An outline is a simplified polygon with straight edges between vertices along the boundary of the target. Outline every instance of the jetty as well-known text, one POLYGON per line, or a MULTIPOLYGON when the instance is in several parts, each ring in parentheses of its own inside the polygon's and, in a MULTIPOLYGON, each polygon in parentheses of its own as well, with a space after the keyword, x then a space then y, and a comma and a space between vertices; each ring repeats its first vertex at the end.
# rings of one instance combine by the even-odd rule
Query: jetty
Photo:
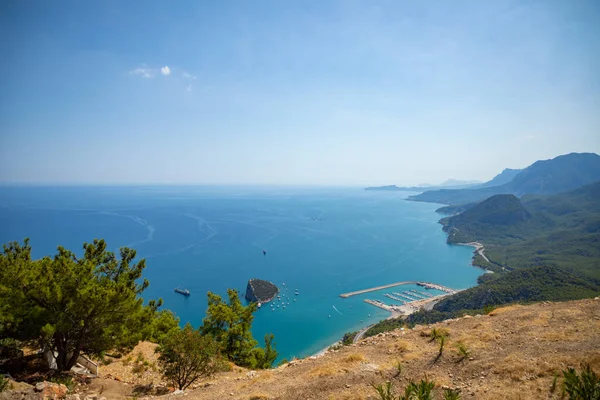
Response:
POLYGON ((403 303, 401 304, 405 304, 405 301, 404 300, 392 295, 388 294, 385 294, 383 295, 393 300, 399 301, 403 303))
POLYGON ((458 291, 445 286, 429 282, 407 281, 403 281, 390 284, 369 288, 351 292, 343 293, 338 296, 345 298, 351 297, 353 296, 394 287, 404 285, 414 284, 428 289, 436 289, 442 291, 446 293, 453 294, 458 291))
POLYGON ((457 293, 457 290, 452 289, 445 286, 433 283, 427 282, 416 282, 416 285, 430 289, 434 289, 442 291, 448 293, 452 294, 457 293))
POLYGON ((414 301, 417 300, 413 298, 402 293, 393 292, 394 295, 401 297, 409 301, 414 301))
POLYGON ((395 313, 403 313, 402 306, 389 305, 377 300, 364 299, 365 302, 390 312, 395 313))
POLYGON ((412 290, 407 293, 407 294, 418 299, 427 299, 428 297, 421 294, 413 290, 412 290))
POLYGON ((377 291, 385 289, 403 285, 412 284, 416 284, 419 282, 413 281, 401 281, 403 282, 398 282, 386 285, 379 286, 371 288, 340 294, 340 297, 345 298, 346 298, 370 292, 377 291))

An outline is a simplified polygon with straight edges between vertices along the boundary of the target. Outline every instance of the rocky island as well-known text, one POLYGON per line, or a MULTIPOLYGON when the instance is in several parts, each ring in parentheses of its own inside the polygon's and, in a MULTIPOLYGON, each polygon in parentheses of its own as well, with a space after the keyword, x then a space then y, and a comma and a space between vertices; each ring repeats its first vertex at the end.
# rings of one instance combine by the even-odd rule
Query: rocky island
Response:
POLYGON ((265 303, 270 301, 274 299, 279 292, 279 288, 271 282, 263 280, 257 279, 249 279, 245 295, 246 300, 253 302, 265 303))

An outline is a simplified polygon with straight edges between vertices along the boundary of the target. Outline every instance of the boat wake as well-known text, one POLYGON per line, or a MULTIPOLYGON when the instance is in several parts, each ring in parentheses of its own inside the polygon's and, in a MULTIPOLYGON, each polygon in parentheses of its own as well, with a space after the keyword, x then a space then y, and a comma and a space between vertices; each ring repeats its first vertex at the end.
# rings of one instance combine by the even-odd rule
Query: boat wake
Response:
POLYGON ((335 311, 342 315, 343 315, 345 314, 341 313, 334 305, 332 306, 335 311))

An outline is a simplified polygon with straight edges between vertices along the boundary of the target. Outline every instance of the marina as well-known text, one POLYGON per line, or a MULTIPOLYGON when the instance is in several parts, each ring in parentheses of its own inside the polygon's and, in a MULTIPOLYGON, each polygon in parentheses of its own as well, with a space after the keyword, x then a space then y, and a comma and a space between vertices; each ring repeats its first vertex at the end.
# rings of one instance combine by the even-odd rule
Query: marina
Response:
POLYGON ((351 297, 357 295, 390 288, 403 285, 415 284, 415 285, 423 287, 427 289, 434 289, 442 291, 448 293, 452 294, 457 292, 456 290, 449 288, 445 286, 429 282, 407 281, 403 281, 385 285, 360 290, 351 292, 343 293, 338 296, 345 298, 351 297))
POLYGON ((459 291, 445 286, 429 282, 422 282, 405 281, 341 294, 340 297, 346 298, 361 294, 378 291, 398 286, 412 284, 428 289, 438 290, 444 293, 437 295, 414 289, 406 290, 402 292, 383 293, 383 296, 402 304, 387 304, 383 301, 370 299, 364 299, 364 302, 385 310, 392 313, 392 317, 410 314, 424 307, 432 307, 435 303, 441 299, 459 291))

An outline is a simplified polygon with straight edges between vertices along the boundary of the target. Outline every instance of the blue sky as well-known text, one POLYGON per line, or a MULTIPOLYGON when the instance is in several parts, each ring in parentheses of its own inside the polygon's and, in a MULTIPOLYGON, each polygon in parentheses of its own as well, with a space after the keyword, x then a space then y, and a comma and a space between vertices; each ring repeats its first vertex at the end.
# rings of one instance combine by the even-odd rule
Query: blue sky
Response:
POLYGON ((97 1, 6 1, 0 3, 0 182, 63 183, 278 184, 352 185, 437 183, 449 178, 487 180, 507 166, 516 168, 569 152, 600 152, 600 2, 595 0, 553 1, 97 1))

